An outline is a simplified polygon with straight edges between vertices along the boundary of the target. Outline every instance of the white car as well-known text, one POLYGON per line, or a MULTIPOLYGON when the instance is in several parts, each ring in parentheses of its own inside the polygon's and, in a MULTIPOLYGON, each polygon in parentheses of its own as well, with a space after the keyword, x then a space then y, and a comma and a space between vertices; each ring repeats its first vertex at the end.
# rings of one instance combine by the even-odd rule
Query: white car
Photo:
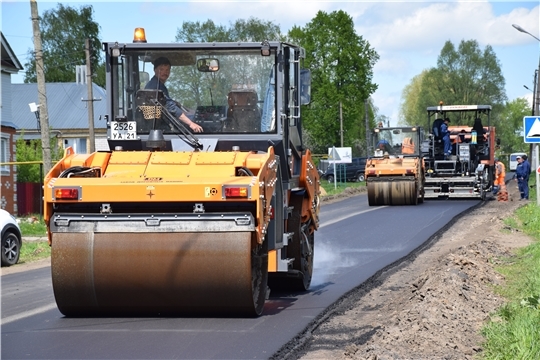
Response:
POLYGON ((0 210, 1 245, 1 266, 10 266, 16 264, 19 259, 22 242, 21 231, 19 226, 15 217, 5 210, 1 209, 0 210))

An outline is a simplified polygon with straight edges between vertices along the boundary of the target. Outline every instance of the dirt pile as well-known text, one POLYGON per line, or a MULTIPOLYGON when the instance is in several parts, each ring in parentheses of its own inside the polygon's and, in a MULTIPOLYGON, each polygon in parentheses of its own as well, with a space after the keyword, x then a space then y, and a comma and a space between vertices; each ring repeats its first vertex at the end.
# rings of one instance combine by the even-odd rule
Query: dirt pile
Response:
POLYGON ((493 269, 502 259, 511 255, 513 248, 525 246, 532 240, 520 232, 510 229, 502 230, 505 226, 502 221, 521 205, 515 183, 508 186, 511 201, 505 202, 491 201, 462 218, 448 230, 428 249, 409 262, 387 272, 367 286, 358 290, 342 301, 324 321, 302 337, 294 353, 287 354, 286 358, 320 359, 472 359, 477 353, 482 351, 479 330, 492 312, 504 303, 502 299, 493 293, 493 286, 503 284, 504 278, 493 269))

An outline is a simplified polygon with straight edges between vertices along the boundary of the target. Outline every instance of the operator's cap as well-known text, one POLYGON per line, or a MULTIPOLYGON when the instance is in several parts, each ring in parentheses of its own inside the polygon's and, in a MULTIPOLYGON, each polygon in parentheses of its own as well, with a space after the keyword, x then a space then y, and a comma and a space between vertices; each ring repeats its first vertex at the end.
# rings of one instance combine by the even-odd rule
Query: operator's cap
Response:
POLYGON ((168 58, 164 57, 160 57, 156 59, 155 59, 153 63, 154 67, 154 71, 158 66, 166 64, 170 66, 171 64, 168 58))
POLYGON ((447 117, 443 119, 445 120, 443 121, 446 121, 451 122, 449 118, 447 117))
POLYGON ((494 159, 495 162, 499 161, 499 159, 500 158, 496 157, 494 159))
POLYGON ((516 159, 517 160, 518 159, 522 159, 522 157, 521 156, 517 156, 516 159))

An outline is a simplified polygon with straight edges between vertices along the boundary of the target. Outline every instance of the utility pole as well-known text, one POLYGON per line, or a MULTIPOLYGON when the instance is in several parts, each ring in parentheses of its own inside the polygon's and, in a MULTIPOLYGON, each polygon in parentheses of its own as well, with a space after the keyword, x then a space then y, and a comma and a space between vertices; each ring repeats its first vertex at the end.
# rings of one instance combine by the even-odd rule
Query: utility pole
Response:
POLYGON ((36 0, 30 0, 31 10, 31 14, 33 34, 36 68, 36 73, 38 94, 40 118, 42 153, 43 166, 44 174, 47 174, 51 168, 51 154, 48 117, 46 91, 44 69, 41 35, 39 24, 39 18, 37 4, 36 0))
MULTIPOLYGON (((535 76, 535 89, 533 92, 533 116, 537 116, 540 117, 540 57, 539 62, 538 69, 535 76)), ((534 153, 534 157, 535 169, 534 167, 536 182, 537 204, 540 207, 540 172, 539 174, 540 166, 540 156, 539 143, 534 144, 535 149, 534 153)), ((527 34, 531 36, 540 42, 540 38, 539 38, 525 30, 518 25, 512 24, 515 29, 519 31, 527 34)))
MULTIPOLYGON (((535 167, 534 169, 536 180, 537 205, 540 206, 540 175, 539 171, 540 165, 540 155, 539 144, 535 144, 535 167)), ((536 73, 536 79, 534 97, 535 97, 533 101, 534 105, 534 110, 535 116, 540 117, 540 57, 539 62, 538 69, 536 73)))
POLYGON ((366 156, 369 156, 370 138, 369 117, 369 113, 368 109, 369 103, 369 99, 365 99, 365 129, 366 135, 365 133, 366 143, 366 156))
POLYGON ((88 95, 87 103, 88 109, 89 135, 89 153, 95 153, 95 142, 94 125, 93 96, 92 81, 91 58, 91 41, 87 38, 85 42, 86 62, 86 79, 88 95))
POLYGON ((343 147, 343 126, 342 109, 342 104, 341 100, 339 104, 340 118, 340 130, 341 144, 342 149, 343 147))

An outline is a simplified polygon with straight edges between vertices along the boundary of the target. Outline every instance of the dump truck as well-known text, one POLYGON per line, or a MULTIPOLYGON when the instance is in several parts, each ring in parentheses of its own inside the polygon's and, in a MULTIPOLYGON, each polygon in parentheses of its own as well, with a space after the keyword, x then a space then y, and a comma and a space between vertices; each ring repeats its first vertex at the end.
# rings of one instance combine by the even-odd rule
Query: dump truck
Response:
POLYGON ((371 134, 371 138, 373 149, 373 155, 368 158, 365 171, 369 206, 392 205, 416 205, 424 201, 424 190, 425 172, 423 159, 420 148, 424 138, 424 129, 415 125, 414 127, 376 127, 371 134))
POLYGON ((295 291, 308 291, 312 279, 315 235, 319 225, 320 179, 310 151, 303 142, 301 108, 311 100, 310 70, 301 68, 306 50, 294 44, 273 41, 218 43, 148 43, 141 28, 132 43, 109 42, 102 44, 106 56, 107 124, 107 140, 109 149, 88 154, 78 154, 70 146, 46 176, 44 183, 44 214, 51 251, 52 286, 58 310, 66 316, 105 316, 211 314, 222 316, 260 316, 272 286, 284 286, 295 291), (168 91, 152 85, 153 65, 158 58, 166 58, 170 64, 170 76, 165 84, 168 91), (202 132, 194 133, 192 124, 171 112, 171 101, 181 108, 188 120, 202 127, 202 132))
POLYGON ((427 108, 428 121, 431 131, 422 146, 426 168, 425 199, 438 198, 477 198, 485 201, 487 195, 492 189, 494 178, 494 169, 495 150, 501 144, 496 135, 496 129, 491 124, 491 115, 492 107, 488 105, 445 105, 442 101, 438 106, 432 106, 427 108), (439 133, 440 125, 445 119, 449 120, 448 127, 451 151, 450 155, 444 153, 444 142, 439 133))

